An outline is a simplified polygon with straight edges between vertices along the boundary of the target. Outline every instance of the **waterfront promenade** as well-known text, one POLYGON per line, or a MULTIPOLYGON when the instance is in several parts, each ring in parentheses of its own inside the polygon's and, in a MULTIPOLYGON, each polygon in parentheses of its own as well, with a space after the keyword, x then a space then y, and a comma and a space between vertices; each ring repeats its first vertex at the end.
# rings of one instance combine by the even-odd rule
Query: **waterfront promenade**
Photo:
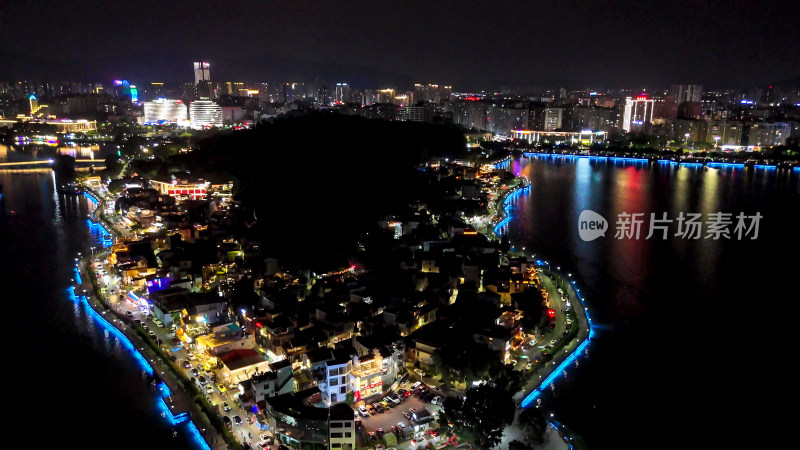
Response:
MULTIPOLYGON (((536 364, 527 376, 527 381, 519 391, 512 396, 519 409, 540 406, 540 396, 548 389, 555 390, 554 381, 560 377, 567 377, 569 369, 578 365, 580 356, 586 353, 593 333, 589 311, 580 294, 580 289, 570 273, 564 273, 546 261, 538 260, 532 255, 524 253, 524 246, 522 252, 511 252, 518 256, 523 256, 536 264, 543 287, 547 290, 551 303, 550 307, 556 310, 556 328, 539 339, 538 346, 552 340, 557 341, 548 361, 543 364, 536 364), (570 329, 566 323, 567 311, 574 315, 575 321, 570 329)), ((488 216, 496 218, 494 222, 489 222, 480 231, 492 239, 500 237, 511 218, 512 207, 511 203, 516 196, 521 195, 533 188, 527 178, 518 177, 503 191, 493 190, 493 202, 489 206, 488 216)), ((548 430, 557 430, 565 445, 572 447, 573 437, 571 432, 554 420, 549 422, 548 430)), ((503 443, 507 445, 517 431, 513 425, 505 432, 503 443)), ((552 432, 547 435, 553 437, 552 432)))
MULTIPOLYGON (((186 380, 181 380, 166 360, 160 355, 137 333, 135 328, 128 318, 110 308, 102 293, 97 291, 93 282, 94 273, 89 269, 93 260, 86 256, 76 260, 73 288, 77 300, 82 301, 94 312, 97 320, 116 330, 120 339, 128 343, 132 356, 138 360, 142 369, 143 383, 151 383, 155 389, 160 390, 160 406, 162 417, 174 426, 187 422, 188 432, 194 434, 199 448, 219 450, 230 448, 212 424, 210 419, 193 397, 184 387, 186 380)), ((92 221, 96 223, 102 220, 103 201, 94 194, 90 197, 99 205, 92 213, 92 221)), ((99 258, 107 256, 105 251, 92 256, 99 258)), ((114 227, 105 227, 106 231, 110 228, 115 234, 120 232, 114 227)))

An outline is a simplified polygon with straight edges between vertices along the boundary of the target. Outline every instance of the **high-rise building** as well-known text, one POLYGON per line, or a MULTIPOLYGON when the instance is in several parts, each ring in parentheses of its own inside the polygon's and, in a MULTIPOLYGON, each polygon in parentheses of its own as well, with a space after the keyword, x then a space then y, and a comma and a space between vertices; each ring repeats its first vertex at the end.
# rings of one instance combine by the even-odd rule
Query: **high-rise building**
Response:
POLYGON ((203 81, 211 81, 210 72, 210 64, 207 62, 200 61, 202 62, 194 62, 195 83, 199 83, 203 81))
POLYGON ((335 88, 334 97, 333 101, 337 103, 347 103, 350 99, 350 86, 346 83, 337 83, 335 88))
POLYGON ((703 90, 701 85, 681 84, 674 84, 670 86, 669 95, 674 97, 677 105, 679 105, 684 102, 700 102, 702 98, 703 90))
POLYGON ((395 100, 395 90, 390 88, 382 89, 377 92, 377 103, 394 104, 395 100))
POLYGON ((113 81, 114 88, 114 92, 116 97, 122 97, 126 96, 130 97, 131 94, 130 89, 130 85, 128 80, 120 80, 118 79, 113 81))
POLYGON ((148 101, 143 103, 144 111, 144 116, 143 120, 145 124, 156 123, 184 123, 188 120, 187 109, 182 100, 173 100, 161 98, 154 101, 148 101))
POLYGON ((448 86, 435 84, 414 84, 413 99, 414 103, 421 102, 440 104, 443 101, 448 100, 452 91, 452 86, 448 86))
POLYGON ((544 127, 545 131, 553 131, 558 130, 562 128, 562 123, 564 108, 549 108, 545 108, 544 115, 544 127))
POLYGON ((721 146, 725 145, 738 146, 742 145, 743 127, 743 122, 729 122, 725 120, 711 120, 706 122, 706 137, 705 141, 716 146, 721 146))
POLYGON ((652 123, 655 100, 649 98, 643 93, 634 99, 630 97, 626 97, 623 117, 622 129, 627 132, 641 132, 652 123))
POLYGON ((433 118, 433 108, 429 106, 407 106, 399 109, 398 118, 402 121, 427 122, 431 122, 433 118))
POLYGON ((211 95, 210 63, 203 61, 193 63, 194 68, 195 82, 197 92, 197 96, 202 99, 208 99, 211 95))
POLYGON ((189 116, 191 127, 197 129, 212 127, 218 127, 222 126, 222 109, 217 103, 207 100, 199 100, 191 102, 189 109, 189 116))
POLYGON ((765 147, 770 146, 785 145, 787 139, 791 133, 791 128, 788 122, 778 122, 772 123, 759 122, 749 125, 748 144, 751 146, 765 147))

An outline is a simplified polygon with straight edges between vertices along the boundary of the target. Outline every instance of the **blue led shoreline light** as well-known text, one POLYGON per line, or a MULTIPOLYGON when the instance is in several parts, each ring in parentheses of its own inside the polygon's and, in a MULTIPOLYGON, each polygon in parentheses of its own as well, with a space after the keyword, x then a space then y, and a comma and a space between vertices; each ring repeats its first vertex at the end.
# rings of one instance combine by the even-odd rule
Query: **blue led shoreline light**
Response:
MULTIPOLYGON (((115 336, 124 347, 129 350, 143 371, 151 378, 154 374, 154 369, 128 338, 90 305, 85 295, 76 295, 74 285, 66 290, 71 300, 79 302, 94 320, 106 331, 115 336)), ((186 422, 189 435, 192 441, 196 443, 198 448, 204 450, 211 450, 196 426, 189 418, 189 413, 185 412, 174 415, 167 404, 167 400, 172 394, 167 384, 162 381, 157 384, 160 395, 157 400, 157 406, 166 422, 173 426, 186 422)), ((79 284, 83 284, 77 265, 73 269, 74 280, 79 284)))
MULTIPOLYGON (((544 389, 551 385, 556 378, 563 374, 567 366, 577 360, 578 356, 585 350, 595 333, 589 313, 579 290, 576 286, 574 280, 569 280, 583 309, 589 328, 589 334, 567 358, 544 380, 529 394, 521 402, 520 407, 525 408, 529 407, 542 393, 544 389)), ((502 203, 505 216, 494 228, 494 232, 497 236, 501 236, 500 232, 508 223, 511 219, 511 202, 518 196, 525 192, 529 191, 532 185, 529 183, 523 186, 519 186, 512 191, 508 193, 502 203)), ((547 265, 543 260, 535 260, 535 264, 540 267, 547 265)), ((641 160, 630 158, 623 158, 623 160, 633 160, 639 162, 648 160, 641 160)))
MULTIPOLYGON (((554 380, 563 374, 568 365, 576 361, 580 354, 584 352, 589 343, 594 337, 595 331, 592 325, 592 321, 589 315, 589 311, 585 304, 582 296, 576 285, 574 280, 569 280, 572 286, 584 311, 589 328, 589 335, 570 355, 536 388, 521 402, 520 407, 525 408, 529 407, 543 392, 554 380)), ((537 260, 537 265, 544 262, 537 260)))
MULTIPOLYGON (((592 155, 554 154, 530 152, 523 152, 523 156, 528 157, 545 158, 577 159, 581 159, 643 163, 651 161, 647 158, 623 157, 592 155)), ((681 166, 694 167, 706 166, 711 167, 719 167, 746 168, 746 163, 722 162, 707 162, 675 161, 663 159, 658 159, 656 163, 681 166)), ((753 167, 760 169, 777 169, 777 165, 765 164, 754 164, 753 167)), ((800 171, 800 167, 793 167, 793 171, 800 171)))

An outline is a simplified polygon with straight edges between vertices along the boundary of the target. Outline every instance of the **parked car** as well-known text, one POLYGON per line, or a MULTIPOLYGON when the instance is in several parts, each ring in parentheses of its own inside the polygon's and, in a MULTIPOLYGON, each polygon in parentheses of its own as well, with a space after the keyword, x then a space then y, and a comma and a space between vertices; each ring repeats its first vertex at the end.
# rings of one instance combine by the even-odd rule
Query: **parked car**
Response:
POLYGON ((206 378, 204 376, 200 376, 198 377, 198 381, 201 385, 205 385, 207 382, 206 378))
POLYGON ((557 344, 557 340, 554 339, 549 342, 549 345, 552 347, 556 345, 557 344))
POLYGON ((442 400, 441 396, 438 396, 438 395, 434 397, 433 398, 431 401, 432 404, 436 405, 440 405, 442 404, 442 400))
POLYGON ((413 390, 414 390, 420 386, 421 384, 422 386, 422 382, 418 381, 411 386, 412 391, 413 390))
POLYGON ((361 416, 364 417, 368 417, 369 415, 368 411, 365 407, 365 406, 362 405, 358 407, 358 411, 361 416))
POLYGON ((233 423, 238 426, 242 424, 242 419, 237 415, 233 417, 233 423))
POLYGON ((232 409, 230 405, 226 402, 223 402, 221 405, 224 412, 230 412, 232 409))
POLYGON ((182 363, 183 368, 188 369, 192 368, 191 367, 191 363, 187 360, 183 360, 182 363))
POLYGON ((370 404, 367 408, 367 411, 368 409, 370 415, 374 415, 377 414, 377 410, 371 405, 370 404))
POLYGON ((196 370, 198 369, 192 368, 191 371, 192 376, 197 377, 199 374, 200 373, 196 370))
POLYGON ((370 406, 376 410, 379 412, 377 413, 383 413, 384 411, 383 407, 378 403, 374 403, 370 406))

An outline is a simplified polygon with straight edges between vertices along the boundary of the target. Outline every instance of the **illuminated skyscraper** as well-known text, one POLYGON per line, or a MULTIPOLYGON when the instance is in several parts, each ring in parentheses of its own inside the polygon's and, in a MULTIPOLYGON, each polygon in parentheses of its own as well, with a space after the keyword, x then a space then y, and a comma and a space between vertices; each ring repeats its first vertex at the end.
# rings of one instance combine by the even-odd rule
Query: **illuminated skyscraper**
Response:
POLYGON ((334 102, 339 103, 347 103, 350 99, 350 86, 346 83, 337 83, 335 89, 334 98, 334 102))
POLYGON ((195 83, 198 97, 202 99, 206 99, 210 98, 211 92, 210 63, 203 61, 199 62, 194 62, 195 83))
POLYGON ((627 132, 639 132, 652 123, 655 100, 650 99, 643 93, 634 99, 630 97, 626 98, 625 108, 623 118, 623 130, 627 132))

